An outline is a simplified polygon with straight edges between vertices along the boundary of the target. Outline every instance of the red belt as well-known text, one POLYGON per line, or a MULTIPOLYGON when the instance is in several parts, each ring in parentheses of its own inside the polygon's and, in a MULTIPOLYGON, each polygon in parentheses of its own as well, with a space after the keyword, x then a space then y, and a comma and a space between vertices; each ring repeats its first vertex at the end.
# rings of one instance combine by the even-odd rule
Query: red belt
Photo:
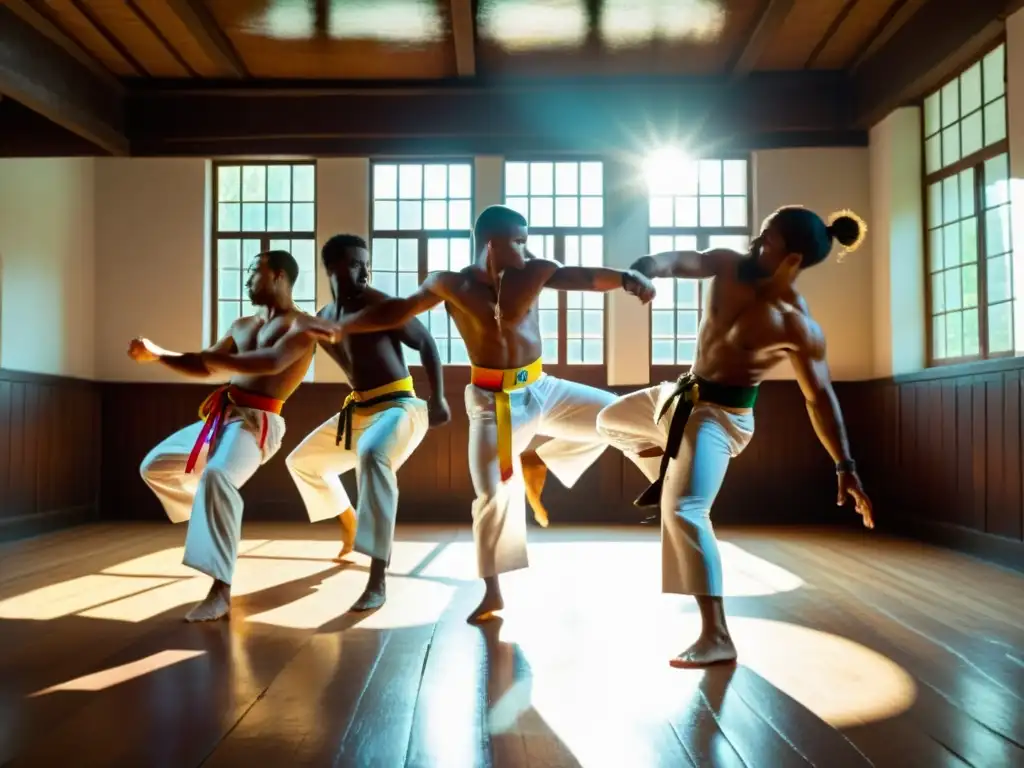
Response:
POLYGON ((199 409, 199 418, 204 421, 204 425, 186 463, 185 473, 191 473, 196 464, 203 445, 213 442, 219 434, 225 414, 231 405, 263 411, 261 433, 259 446, 262 451, 265 443, 268 427, 266 412, 280 414, 284 401, 244 390, 234 385, 229 384, 218 388, 205 399, 199 409))

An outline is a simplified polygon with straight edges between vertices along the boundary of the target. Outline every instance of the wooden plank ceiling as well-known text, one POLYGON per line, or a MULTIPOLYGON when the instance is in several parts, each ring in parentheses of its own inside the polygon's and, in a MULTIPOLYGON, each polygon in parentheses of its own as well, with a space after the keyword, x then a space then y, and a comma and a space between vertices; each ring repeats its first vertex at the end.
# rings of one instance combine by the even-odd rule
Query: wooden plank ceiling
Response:
POLYGON ((272 79, 424 80, 481 75, 711 75, 759 71, 848 69, 894 34, 927 0, 477 0, 154 0, 12 0, 11 8, 23 18, 34 12, 35 26, 45 23, 115 76, 125 79, 272 79))

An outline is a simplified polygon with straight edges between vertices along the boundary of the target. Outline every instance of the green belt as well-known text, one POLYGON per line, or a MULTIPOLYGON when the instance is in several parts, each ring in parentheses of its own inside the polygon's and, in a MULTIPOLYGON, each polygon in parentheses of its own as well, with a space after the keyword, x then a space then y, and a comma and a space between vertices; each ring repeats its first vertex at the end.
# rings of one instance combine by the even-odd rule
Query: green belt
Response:
POLYGON ((706 402, 728 408, 752 408, 756 402, 759 390, 758 386, 739 387, 706 380, 691 373, 686 373, 679 377, 674 391, 655 415, 655 423, 660 422, 671 403, 679 401, 672 418, 658 477, 633 503, 640 507, 660 507, 662 485, 669 461, 677 457, 687 422, 696 402, 706 402))

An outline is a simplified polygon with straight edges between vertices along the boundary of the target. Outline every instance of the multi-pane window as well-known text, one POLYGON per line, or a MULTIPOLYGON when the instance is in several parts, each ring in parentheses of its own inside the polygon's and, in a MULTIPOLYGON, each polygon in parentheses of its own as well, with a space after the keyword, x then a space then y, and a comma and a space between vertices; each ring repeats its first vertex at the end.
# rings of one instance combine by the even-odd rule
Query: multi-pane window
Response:
MULTIPOLYGON (((375 162, 373 166, 372 189, 372 233, 371 252, 372 284, 381 291, 403 297, 413 293, 429 272, 447 270, 458 271, 471 264, 472 198, 473 164, 467 162, 404 163, 375 162)), ((465 345, 443 307, 438 305, 424 319, 437 345, 442 362, 452 364, 468 364, 469 360, 465 345)), ((411 364, 419 364, 418 354, 408 351, 406 357, 411 364)))
MULTIPOLYGON (((295 304, 305 312, 316 312, 316 211, 315 204, 316 166, 312 163, 218 163, 214 166, 216 198, 214 217, 214 293, 216 300, 214 335, 219 339, 239 316, 255 314, 258 310, 250 303, 245 283, 249 268, 255 256, 266 250, 285 250, 291 253, 299 266, 299 275, 292 291, 295 304)), ((311 379, 313 368, 311 364, 305 378, 311 379)))
POLYGON ((1014 347, 1014 268, 1012 254, 1005 79, 1005 45, 1000 45, 925 99, 923 121, 925 160, 926 216, 931 358, 935 363, 1012 354, 1014 347))
MULTIPOLYGON (((529 250, 537 257, 558 261, 568 266, 602 266, 604 262, 604 163, 594 161, 532 162, 505 162, 505 204, 523 214, 529 222, 529 250)), ((556 292, 545 288, 539 299, 540 320, 544 363, 604 365, 605 298, 603 294, 591 292, 556 292)))
MULTIPOLYGON (((746 159, 704 159, 675 163, 649 175, 649 252, 653 254, 671 251, 727 248, 745 253, 750 243, 748 166, 746 159)), ((651 365, 690 365, 695 359, 697 334, 709 281, 677 278, 655 279, 657 294, 651 306, 651 365)))

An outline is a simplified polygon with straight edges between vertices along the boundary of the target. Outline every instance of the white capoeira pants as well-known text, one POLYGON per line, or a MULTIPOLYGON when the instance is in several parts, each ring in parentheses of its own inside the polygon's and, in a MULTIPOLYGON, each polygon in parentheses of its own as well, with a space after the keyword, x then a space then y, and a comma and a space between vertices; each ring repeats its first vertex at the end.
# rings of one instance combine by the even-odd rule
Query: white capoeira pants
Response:
POLYGON ((340 414, 336 414, 307 436, 286 459, 286 465, 301 495, 311 522, 318 522, 339 515, 352 505, 339 476, 355 468, 358 493, 357 524, 354 550, 369 557, 388 561, 394 536, 399 492, 396 473, 421 442, 429 426, 427 402, 416 398, 390 401, 385 408, 364 414, 358 406, 354 411, 352 421, 351 450, 345 450, 344 437, 340 445, 335 444, 340 414))
MULTIPOLYGON (((723 596, 722 564, 710 517, 711 508, 720 489, 731 459, 741 453, 754 434, 754 411, 731 411, 707 402, 698 402, 688 418, 678 456, 669 462, 663 483, 660 508, 661 512, 663 563, 663 593, 723 596)), ((598 420, 598 429, 610 443, 625 452, 641 452, 656 447, 664 450, 676 403, 671 404, 658 424, 653 420, 658 404, 675 390, 675 381, 624 395, 602 411, 598 420)), ((646 475, 651 482, 657 478, 658 467, 646 475)))
POLYGON ((254 409, 231 406, 218 435, 208 449, 204 449, 192 473, 185 474, 185 465, 204 424, 201 420, 176 432, 154 447, 141 463, 140 472, 143 479, 157 496, 172 523, 188 522, 183 563, 221 582, 231 584, 241 532, 243 505, 240 489, 263 463, 269 460, 279 449, 285 432, 285 422, 280 415, 254 409), (261 450, 260 438, 266 418, 266 436, 261 450))
MULTIPOLYGON (((485 578, 528 567, 525 496, 520 456, 537 434, 554 438, 540 446, 537 452, 550 472, 567 488, 571 488, 587 468, 594 463, 608 446, 608 441, 597 432, 597 417, 603 408, 616 400, 614 394, 589 386, 556 378, 542 373, 539 379, 529 386, 510 392, 512 435, 513 477, 503 484, 500 478, 494 393, 471 384, 464 390, 469 426, 469 465, 476 498, 472 506, 473 528, 480 577, 485 578)), ((659 459, 641 459, 627 450, 625 454, 639 466, 650 465, 657 471, 659 459)))

